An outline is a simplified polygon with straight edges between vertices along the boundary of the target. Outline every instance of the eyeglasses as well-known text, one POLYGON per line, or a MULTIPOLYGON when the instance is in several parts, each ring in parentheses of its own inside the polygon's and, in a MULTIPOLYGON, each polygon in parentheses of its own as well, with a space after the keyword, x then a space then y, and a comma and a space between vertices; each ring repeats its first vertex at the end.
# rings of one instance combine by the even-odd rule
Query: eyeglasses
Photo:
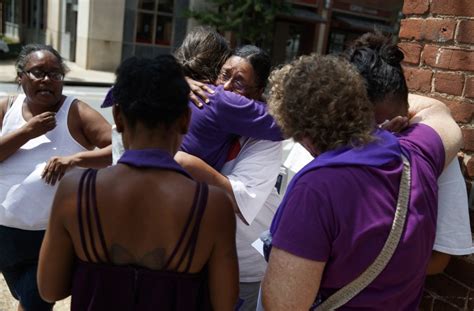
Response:
POLYGON ((48 72, 43 71, 35 69, 34 70, 24 71, 23 72, 27 74, 30 79, 35 80, 44 80, 47 75, 51 81, 63 81, 64 77, 64 74, 60 72, 54 72, 56 71, 48 72))
POLYGON ((237 77, 234 76, 234 75, 227 71, 221 71, 218 77, 219 81, 224 84, 229 82, 230 80, 231 84, 232 90, 238 93, 244 93, 256 88, 255 86, 248 86, 241 78, 237 77))

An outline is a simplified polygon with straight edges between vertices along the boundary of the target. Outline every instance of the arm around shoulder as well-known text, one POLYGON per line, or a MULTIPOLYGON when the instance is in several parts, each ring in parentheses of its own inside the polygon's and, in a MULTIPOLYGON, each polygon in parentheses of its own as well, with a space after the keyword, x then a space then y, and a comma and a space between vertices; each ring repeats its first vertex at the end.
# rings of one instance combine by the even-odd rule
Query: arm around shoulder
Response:
POLYGON ((440 136, 445 152, 445 166, 453 160, 459 150, 462 146, 462 134, 459 127, 452 117, 449 109, 445 104, 438 100, 423 96, 411 94, 409 96, 409 111, 411 116, 410 124, 421 123, 429 126, 440 136))
POLYGON ((224 190, 214 187, 210 187, 208 204, 209 212, 211 213, 212 223, 215 224, 215 240, 211 255, 209 262, 209 286, 212 305, 215 310, 233 311, 238 298, 239 276, 235 237, 236 224, 232 201, 229 196, 224 190))

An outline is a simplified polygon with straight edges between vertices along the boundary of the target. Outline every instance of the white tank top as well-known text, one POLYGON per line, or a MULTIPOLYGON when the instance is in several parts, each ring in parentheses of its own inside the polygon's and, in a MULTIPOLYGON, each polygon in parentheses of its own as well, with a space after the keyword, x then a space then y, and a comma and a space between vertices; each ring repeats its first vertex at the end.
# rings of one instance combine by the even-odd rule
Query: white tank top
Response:
MULTIPOLYGON (((87 150, 71 136, 67 123, 68 113, 74 98, 67 97, 56 115, 56 127, 52 130, 41 136, 31 139, 7 159, 0 163, 0 225, 27 230, 45 230, 48 221, 55 192, 58 186, 47 185, 40 176, 48 160, 54 156, 66 156, 87 150)), ((7 111, 4 117, 0 137, 19 128, 26 124, 22 111, 25 95, 21 93, 7 111)))

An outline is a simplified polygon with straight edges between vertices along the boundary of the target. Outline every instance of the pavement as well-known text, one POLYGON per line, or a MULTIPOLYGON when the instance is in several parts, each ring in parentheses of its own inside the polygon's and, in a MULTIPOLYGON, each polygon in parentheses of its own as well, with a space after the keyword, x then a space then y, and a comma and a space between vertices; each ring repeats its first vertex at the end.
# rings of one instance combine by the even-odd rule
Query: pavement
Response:
MULTIPOLYGON (((79 66, 75 63, 66 61, 67 66, 69 67, 70 71, 66 74, 64 82, 67 85, 101 86, 110 86, 114 83, 115 77, 113 72, 102 71, 92 70, 87 70, 79 66)), ((16 74, 15 65, 14 67, 15 60, 0 60, 0 82, 8 83, 15 82, 16 74)))

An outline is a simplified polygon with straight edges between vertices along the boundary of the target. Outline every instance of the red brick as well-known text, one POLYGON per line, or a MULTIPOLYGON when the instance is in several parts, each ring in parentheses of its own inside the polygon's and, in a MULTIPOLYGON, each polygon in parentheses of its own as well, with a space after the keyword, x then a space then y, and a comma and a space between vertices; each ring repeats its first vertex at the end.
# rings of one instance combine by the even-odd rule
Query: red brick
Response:
POLYGON ((452 19, 434 19, 426 19, 423 25, 421 32, 421 39, 423 40, 440 42, 444 42, 449 41, 454 39, 454 34, 456 26, 456 20, 452 19))
POLYGON ((436 63, 436 59, 439 51, 439 47, 435 45, 426 45, 423 50, 422 57, 422 63, 427 64, 425 65, 434 66, 436 63))
POLYGON ((423 19, 405 19, 401 20, 399 36, 401 38, 412 40, 420 40, 421 36, 420 35, 420 31, 423 27, 424 21, 423 19))
POLYGON ((404 58, 404 62, 406 63, 415 64, 419 64, 421 51, 422 48, 420 44, 403 42, 398 44, 399 48, 403 51, 405 57, 404 58))
POLYGON ((439 53, 439 57, 434 67, 452 70, 474 71, 474 50, 456 49, 442 48, 439 53))
POLYGON ((474 21, 472 20, 463 20, 459 23, 458 30, 456 40, 461 43, 465 43, 470 44, 474 43, 474 21))
POLYGON ((435 73, 435 82, 434 84, 436 92, 445 93, 453 95, 458 95, 458 96, 462 95, 463 90, 464 86, 464 81, 465 79, 463 74, 456 73, 440 72, 435 73))
MULTIPOLYGON (((431 4, 431 8, 430 9, 431 13, 436 14, 449 15, 474 17, 474 1, 470 0, 433 0, 431 4)), ((407 0, 410 1, 412 0, 407 0)))
MULTIPOLYGON (((443 300, 447 301, 460 307, 463 307, 470 289, 454 281, 443 274, 439 274, 437 275, 427 277, 425 284, 425 288, 430 291, 435 293, 443 300)), ((433 310, 441 310, 436 308, 437 300, 434 300, 433 310)))
POLYGON ((431 91, 431 79, 433 74, 431 70, 422 69, 418 68, 410 67, 404 67, 404 72, 406 80, 408 87, 411 91, 418 91, 426 93, 431 91))
POLYGON ((410 0, 408 1, 404 1, 403 12, 403 14, 407 15, 414 14, 424 14, 428 12, 429 6, 429 0, 410 0))
MULTIPOLYGON (((474 129, 472 128, 463 128, 462 130, 464 145, 464 151, 474 151, 474 129)), ((468 169, 469 171, 469 167, 468 165, 468 169)), ((471 158, 470 162, 472 160, 471 158)))
POLYGON ((429 19, 403 19, 400 28, 400 38, 408 39, 413 40, 423 40, 440 42, 444 42, 449 41, 454 39, 454 34, 456 25, 456 21, 453 19, 427 18, 429 19))
POLYGON ((443 102, 450 108, 451 112, 452 115, 455 121, 461 123, 471 123, 474 115, 474 104, 464 103, 466 102, 461 102, 453 100, 448 100, 444 98, 437 96, 435 96, 435 98, 443 102))
POLYGON ((471 76, 466 79, 465 93, 464 96, 470 98, 474 98, 474 76, 471 76))

